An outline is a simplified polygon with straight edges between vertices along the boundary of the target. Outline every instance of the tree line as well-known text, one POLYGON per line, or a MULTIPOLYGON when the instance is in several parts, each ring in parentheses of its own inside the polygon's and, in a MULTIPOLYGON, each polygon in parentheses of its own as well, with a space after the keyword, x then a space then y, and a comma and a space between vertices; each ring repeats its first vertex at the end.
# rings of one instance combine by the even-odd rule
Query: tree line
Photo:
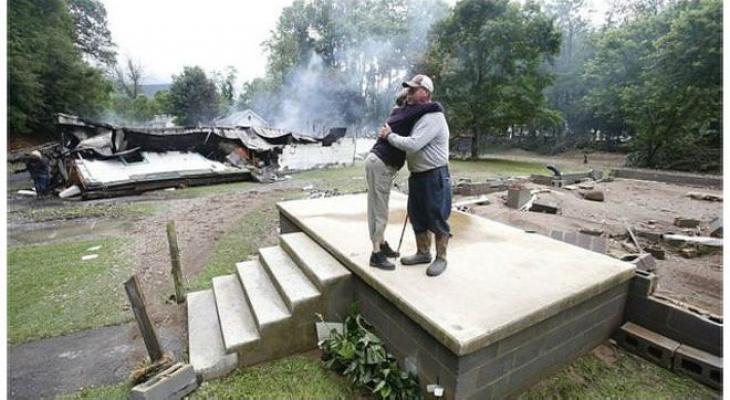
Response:
POLYGON ((52 113, 65 112, 110 120, 142 122, 157 114, 172 114, 183 125, 203 124, 233 109, 252 108, 276 124, 295 130, 316 120, 373 130, 388 114, 399 82, 413 73, 429 73, 436 83, 435 99, 445 104, 453 136, 462 136, 471 142, 471 156, 478 157, 479 151, 504 142, 555 152, 575 147, 630 150, 629 162, 636 166, 717 172, 722 166, 722 0, 613 0, 603 24, 590 23, 586 0, 553 0, 520 2, 505 0, 461 0, 451 8, 439 0, 372 0, 364 3, 341 0, 297 0, 283 10, 275 27, 263 46, 267 59, 266 75, 235 88, 236 69, 210 73, 191 65, 173 77, 172 87, 149 98, 140 92, 145 70, 139 62, 118 59, 106 22, 106 9, 96 0, 11 0, 8 5, 8 129, 11 136, 53 132, 52 113))

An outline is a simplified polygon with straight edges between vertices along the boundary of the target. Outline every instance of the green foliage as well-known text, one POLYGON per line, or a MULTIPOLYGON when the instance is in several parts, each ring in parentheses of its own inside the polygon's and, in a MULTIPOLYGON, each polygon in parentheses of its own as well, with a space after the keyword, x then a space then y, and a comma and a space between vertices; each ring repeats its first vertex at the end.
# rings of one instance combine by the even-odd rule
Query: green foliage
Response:
POLYGON ((54 113, 60 112, 95 117, 99 115, 108 101, 111 86, 100 70, 91 67, 84 62, 75 42, 77 36, 72 16, 63 0, 50 0, 41 2, 26 0, 15 0, 8 3, 8 34, 7 38, 8 62, 8 131, 10 135, 50 135, 54 130, 54 113))
POLYGON ((202 123, 208 123, 218 115, 219 111, 219 92, 214 81, 208 78, 202 68, 195 66, 193 67, 185 66, 182 74, 173 76, 173 82, 169 91, 169 101, 170 113, 175 116, 178 124, 188 126, 192 126, 202 123))
POLYGON ((558 116, 547 108, 543 91, 551 82, 551 78, 541 67, 542 63, 551 59, 558 51, 560 44, 560 36, 551 19, 547 17, 535 3, 527 2, 524 6, 505 0, 463 0, 458 3, 449 17, 437 25, 433 33, 433 44, 429 50, 424 66, 425 71, 433 76, 436 82, 436 97, 446 104, 452 131, 467 131, 473 136, 472 157, 476 159, 479 136, 504 133, 511 125, 554 125, 560 122, 558 116))
POLYGON ((591 85, 586 99, 596 121, 596 127, 609 137, 632 137, 632 152, 629 160, 636 166, 689 170, 719 170, 721 165, 722 113, 722 2, 718 0, 681 1, 656 13, 643 14, 627 23, 607 30, 597 42, 595 56, 586 66, 586 79, 591 85))
POLYGON ((422 399, 419 385, 416 377, 400 369, 394 356, 386 351, 380 339, 371 332, 371 328, 359 313, 354 309, 345 319, 343 332, 339 333, 333 330, 328 338, 321 341, 319 345, 324 354, 322 358, 325 366, 349 378, 352 383, 361 388, 368 390, 378 399, 396 399, 411 400, 422 399))
POLYGON ((114 50, 115 46, 111 38, 111 33, 107 26, 107 17, 106 10, 103 4, 97 0, 69 0, 68 3, 70 12, 74 22, 75 28, 75 43, 82 53, 103 64, 111 65, 115 62, 116 54, 114 50))

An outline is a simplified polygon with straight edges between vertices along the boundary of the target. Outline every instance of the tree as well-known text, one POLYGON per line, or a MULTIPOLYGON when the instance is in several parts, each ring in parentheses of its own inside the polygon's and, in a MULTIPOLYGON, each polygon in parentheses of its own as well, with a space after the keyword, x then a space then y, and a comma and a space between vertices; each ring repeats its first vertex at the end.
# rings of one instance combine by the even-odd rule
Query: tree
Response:
POLYGON ((126 57, 125 63, 121 65, 118 64, 114 66, 113 71, 117 86, 128 98, 134 100, 141 92, 141 86, 145 76, 144 66, 138 61, 133 60, 131 57, 126 57))
POLYGON ((200 67, 196 66, 193 67, 185 66, 182 74, 173 76, 173 82, 169 90, 169 101, 170 111, 176 118, 176 123, 182 125, 190 126, 203 123, 208 123, 216 117, 218 113, 219 95, 215 82, 207 78, 206 74, 200 67))
POLYGON ((568 142, 576 143, 591 136, 592 121, 589 112, 584 105, 583 98, 587 92, 587 87, 582 79, 585 69, 585 62, 593 56, 594 48, 593 44, 594 34, 583 14, 586 7, 585 0, 555 0, 547 4, 546 11, 553 19, 561 31, 562 37, 560 53, 555 59, 549 70, 555 77, 553 83, 545 90, 545 94, 551 107, 559 111, 566 123, 566 128, 564 134, 569 135, 568 142))
POLYGON ((379 0, 364 2, 355 2, 348 0, 298 0, 284 9, 271 36, 264 44, 268 56, 267 77, 244 88, 246 102, 263 104, 274 109, 268 118, 278 121, 302 121, 310 119, 326 120, 330 123, 374 127, 383 120, 392 106, 396 87, 412 70, 427 46, 426 36, 433 22, 445 15, 448 9, 444 2, 437 0, 379 0), (292 93, 291 88, 312 87, 317 93, 292 93), (286 98, 287 107, 279 106, 270 100, 277 97, 286 98))
POLYGON ((556 114, 546 107, 543 89, 549 85, 551 78, 541 67, 542 63, 557 54, 560 46, 560 34, 551 21, 535 3, 527 2, 524 6, 505 0, 464 0, 456 4, 451 15, 435 27, 434 42, 428 53, 424 67, 435 79, 437 83, 435 95, 447 105, 453 131, 464 130, 472 134, 472 158, 478 158, 480 136, 501 134, 513 125, 534 124, 539 121, 554 121, 556 114))
POLYGON ((610 137, 630 138, 632 152, 628 160, 636 166, 690 170, 717 170, 721 164, 722 118, 722 2, 718 0, 679 1, 657 12, 647 12, 621 25, 608 28, 597 42, 595 55, 586 66, 586 82, 590 83, 586 101, 593 112, 597 128, 610 137))
POLYGON ((74 36, 76 46, 82 53, 102 64, 111 65, 115 63, 116 53, 114 49, 116 45, 112 42, 111 33, 107 26, 107 17, 106 10, 103 4, 96 0, 68 0, 69 9, 75 25, 74 36))
POLYGON ((34 134, 49 136, 55 131, 54 113, 60 112, 82 115, 86 117, 97 117, 108 103, 111 86, 101 71, 86 64, 75 44, 74 24, 65 2, 61 0, 50 0, 41 2, 26 0, 15 0, 8 3, 8 131, 10 136, 34 134))
POLYGON ((235 85, 237 72, 236 68, 232 66, 227 66, 224 72, 213 72, 213 79, 218 87, 220 95, 221 107, 225 110, 233 106, 235 99, 235 85))

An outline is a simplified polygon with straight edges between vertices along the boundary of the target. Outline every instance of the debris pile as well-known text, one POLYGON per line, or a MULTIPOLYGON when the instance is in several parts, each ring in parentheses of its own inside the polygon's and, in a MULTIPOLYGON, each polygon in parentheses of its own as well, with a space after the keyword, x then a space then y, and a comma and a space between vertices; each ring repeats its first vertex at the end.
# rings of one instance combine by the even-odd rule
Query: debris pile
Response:
MULTIPOLYGON (((59 192, 63 198, 80 195, 85 199, 133 194, 149 190, 247 180, 268 181, 275 180, 278 173, 291 170, 301 170, 330 165, 344 165, 353 162, 353 147, 341 145, 347 128, 333 128, 319 139, 284 130, 258 126, 238 127, 198 127, 142 128, 116 126, 90 121, 73 115, 57 114, 57 123, 60 133, 60 143, 45 146, 41 151, 51 167, 51 187, 59 192)), ((9 162, 23 162, 23 153, 9 158, 9 162)))

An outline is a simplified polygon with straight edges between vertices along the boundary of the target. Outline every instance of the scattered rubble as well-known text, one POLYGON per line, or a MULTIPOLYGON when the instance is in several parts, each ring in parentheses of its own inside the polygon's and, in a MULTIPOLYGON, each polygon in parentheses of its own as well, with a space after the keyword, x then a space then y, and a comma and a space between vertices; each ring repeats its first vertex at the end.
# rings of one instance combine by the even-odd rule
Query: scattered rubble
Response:
MULTIPOLYGON (((195 127, 145 128, 117 126, 91 121, 73 115, 57 114, 57 125, 60 132, 60 143, 45 145, 41 151, 48 160, 51 171, 51 188, 57 190, 63 199, 80 195, 85 199, 134 194, 149 190, 246 180, 273 181, 278 173, 291 170, 301 170, 324 166, 350 164, 353 160, 353 149, 349 142, 347 146, 342 142, 347 128, 332 128, 327 135, 316 138, 285 130, 257 126, 241 127, 195 127)), ((18 163, 28 156, 22 152, 9 155, 8 161, 18 163)))
POLYGON ((603 191, 597 190, 593 190, 585 192, 580 192, 581 195, 584 199, 593 201, 602 202, 605 200, 603 191))
POLYGON ((714 219, 710 221, 709 226, 710 235, 711 237, 722 238, 723 236, 723 219, 720 217, 715 217, 714 219))
POLYGON ((653 272, 656 268, 656 262, 654 258, 651 254, 647 253, 642 253, 638 254, 630 254, 622 257, 620 260, 630 262, 635 265, 636 265, 637 269, 648 272, 653 272))
POLYGON ((715 195, 711 194, 695 192, 690 192, 686 195, 689 197, 696 200, 715 201, 722 202, 723 200, 722 196, 715 195))

